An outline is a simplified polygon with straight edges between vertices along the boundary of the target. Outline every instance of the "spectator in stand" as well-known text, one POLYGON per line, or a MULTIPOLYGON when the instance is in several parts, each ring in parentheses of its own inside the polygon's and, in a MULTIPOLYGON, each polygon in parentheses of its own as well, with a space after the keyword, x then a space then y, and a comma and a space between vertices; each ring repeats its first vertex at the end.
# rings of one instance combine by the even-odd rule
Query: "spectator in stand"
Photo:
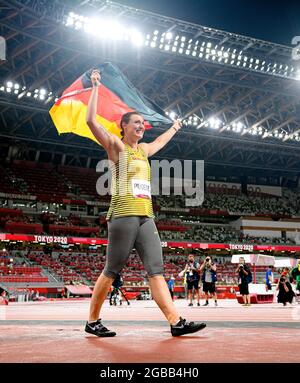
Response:
POLYGON ((175 283, 175 279, 173 275, 173 273, 170 277, 169 281, 168 282, 168 287, 173 301, 174 299, 174 291, 175 283))
POLYGON ((200 264, 194 260, 194 254, 190 254, 188 258, 188 262, 185 267, 183 271, 178 275, 181 276, 186 276, 187 286, 188 292, 189 306, 193 306, 193 300, 194 292, 196 292, 197 300, 197 305, 200 306, 200 293, 199 289, 200 273, 200 264))
POLYGON ((244 303, 243 306, 251 306, 250 299, 249 288, 248 284, 252 282, 252 274, 250 268, 246 265, 244 257, 240 257, 239 260, 239 264, 235 272, 238 273, 239 283, 238 285, 239 287, 240 294, 242 295, 244 303))
POLYGON ((266 270, 265 277, 266 289, 267 291, 272 290, 272 284, 274 280, 273 271, 273 267, 271 266, 269 266, 267 272, 266 270))
POLYGON ((281 276, 278 283, 277 288, 277 289, 279 292, 277 297, 278 301, 278 303, 283 303, 283 306, 287 306, 286 305, 288 301, 291 305, 295 294, 291 285, 287 279, 287 277, 285 276, 281 276))
POLYGON ((212 261, 211 257, 207 256, 200 268, 200 270, 202 273, 203 292, 205 293, 206 303, 205 302, 204 306, 208 306, 209 304, 209 297, 211 293, 212 297, 215 301, 215 306, 217 306, 218 305, 217 300, 217 296, 215 282, 217 281, 216 266, 212 261))

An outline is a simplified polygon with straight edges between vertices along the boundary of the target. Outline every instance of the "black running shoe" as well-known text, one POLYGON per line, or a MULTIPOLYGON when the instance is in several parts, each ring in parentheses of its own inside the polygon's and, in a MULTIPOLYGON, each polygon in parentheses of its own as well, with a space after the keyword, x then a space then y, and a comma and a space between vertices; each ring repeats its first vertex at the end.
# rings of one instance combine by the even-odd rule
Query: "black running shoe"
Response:
POLYGON ((95 335, 99 337, 112 337, 116 335, 116 333, 107 329, 101 322, 101 319, 98 319, 97 321, 90 323, 87 322, 85 327, 85 331, 88 333, 95 335))
POLYGON ((174 325, 171 325, 171 332, 172 336, 179 336, 187 334, 194 333, 205 328, 206 324, 205 323, 189 322, 188 322, 184 319, 180 317, 180 319, 178 323, 174 325))

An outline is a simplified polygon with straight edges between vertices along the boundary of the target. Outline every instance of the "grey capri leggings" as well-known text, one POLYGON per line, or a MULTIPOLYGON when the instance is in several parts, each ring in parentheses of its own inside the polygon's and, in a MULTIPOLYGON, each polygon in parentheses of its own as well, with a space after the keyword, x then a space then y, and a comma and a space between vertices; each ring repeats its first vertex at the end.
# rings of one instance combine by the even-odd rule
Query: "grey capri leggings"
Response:
POLYGON ((105 276, 109 277, 114 279, 126 264, 133 248, 136 249, 148 274, 149 277, 156 275, 163 275, 164 271, 162 253, 161 241, 155 224, 152 218, 141 216, 129 216, 125 217, 113 218, 108 221, 108 243, 105 267, 103 271, 105 276))

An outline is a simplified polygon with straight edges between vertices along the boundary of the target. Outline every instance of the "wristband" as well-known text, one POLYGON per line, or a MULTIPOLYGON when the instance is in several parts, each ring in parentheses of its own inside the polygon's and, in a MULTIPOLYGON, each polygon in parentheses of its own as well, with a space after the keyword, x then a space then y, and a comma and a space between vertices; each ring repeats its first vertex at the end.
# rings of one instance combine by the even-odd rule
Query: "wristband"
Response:
POLYGON ((177 132, 178 132, 178 128, 177 130, 173 125, 173 129, 177 132))

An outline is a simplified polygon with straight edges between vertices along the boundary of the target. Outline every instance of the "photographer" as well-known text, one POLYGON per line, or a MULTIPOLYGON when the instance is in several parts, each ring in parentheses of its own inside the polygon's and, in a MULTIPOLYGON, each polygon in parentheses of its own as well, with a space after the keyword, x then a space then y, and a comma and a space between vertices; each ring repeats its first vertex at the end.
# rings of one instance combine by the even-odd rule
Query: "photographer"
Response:
POLYGON ((112 289, 109 300, 110 305, 117 305, 118 302, 121 306, 122 304, 122 298, 121 294, 120 287, 123 286, 123 280, 120 273, 118 273, 112 284, 112 289))
POLYGON ((203 264, 201 265, 200 270, 200 271, 204 273, 202 274, 203 292, 205 293, 206 303, 205 302, 204 306, 208 306, 209 304, 209 297, 211 293, 212 297, 215 301, 215 306, 217 306, 217 298, 215 282, 217 281, 216 269, 216 265, 212 262, 211 256, 207 256, 203 264))
POLYGON ((285 306, 288 301, 291 305, 295 294, 290 283, 288 282, 286 277, 285 276, 281 276, 278 283, 277 288, 279 291, 277 298, 278 299, 278 303, 283 303, 284 307, 285 306))
POLYGON ((252 282, 252 274, 249 267, 245 264, 245 260, 242 256, 239 259, 239 264, 235 272, 238 273, 239 285, 238 285, 241 296, 242 295, 244 303, 243 306, 251 306, 250 301, 249 289, 248 284, 252 282))
POLYGON ((190 254, 188 259, 188 263, 186 265, 184 269, 179 275, 180 276, 186 276, 187 287, 188 291, 188 297, 190 301, 189 306, 193 306, 193 290, 196 292, 197 296, 197 305, 200 306, 200 294, 199 290, 200 270, 200 264, 194 260, 194 254, 190 254))

